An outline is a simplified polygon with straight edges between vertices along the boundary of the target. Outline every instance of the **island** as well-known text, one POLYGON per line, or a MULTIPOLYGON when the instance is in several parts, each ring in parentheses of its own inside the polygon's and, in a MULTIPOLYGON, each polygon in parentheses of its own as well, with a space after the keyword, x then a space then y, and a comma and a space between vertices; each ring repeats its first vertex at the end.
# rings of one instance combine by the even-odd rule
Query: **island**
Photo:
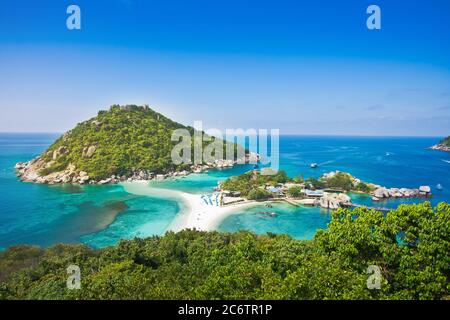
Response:
MULTIPOLYGON (((201 172, 213 168, 220 168, 231 167, 238 162, 246 162, 250 156, 254 156, 246 150, 238 153, 239 145, 219 140, 223 145, 224 151, 233 147, 235 158, 226 160, 219 159, 210 163, 184 164, 176 165, 171 158, 171 152, 177 143, 171 140, 172 132, 177 129, 185 129, 193 136, 194 128, 177 123, 146 106, 126 105, 113 105, 107 110, 100 111, 97 116, 81 123, 61 136, 44 152, 32 161, 17 163, 15 167, 17 175, 24 181, 47 184, 69 183, 78 184, 101 184, 140 180, 161 179, 170 176, 184 176, 191 172, 201 172), (238 159, 237 154, 244 154, 245 159, 238 159)), ((207 144, 206 139, 202 140, 203 145, 207 144)), ((209 137, 213 141, 219 138, 209 137)))
POLYGON ((435 150, 443 151, 446 152, 450 152, 450 136, 448 136, 448 137, 442 140, 437 144, 430 147, 430 149, 435 150))
POLYGON ((388 188, 375 184, 365 182, 357 178, 346 172, 334 171, 324 174, 319 179, 312 177, 304 179, 302 175, 292 178, 288 177, 284 171, 278 171, 277 173, 269 174, 253 170, 238 176, 232 177, 221 183, 218 189, 223 193, 222 201, 223 205, 229 205, 251 200, 258 201, 284 201, 294 205, 319 205, 324 208, 331 209, 336 209, 340 207, 354 207, 351 201, 351 197, 346 193, 362 193, 371 195, 373 201, 379 201, 390 198, 400 198, 431 197, 431 188, 428 186, 420 186, 416 189, 402 188, 388 188))

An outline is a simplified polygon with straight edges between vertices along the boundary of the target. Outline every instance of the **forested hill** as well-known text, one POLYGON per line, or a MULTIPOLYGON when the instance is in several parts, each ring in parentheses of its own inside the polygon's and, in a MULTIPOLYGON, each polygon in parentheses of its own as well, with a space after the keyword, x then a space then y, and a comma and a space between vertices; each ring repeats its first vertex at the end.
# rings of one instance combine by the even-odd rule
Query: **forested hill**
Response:
POLYGON ((450 147, 450 136, 446 138, 439 143, 446 146, 449 147, 450 147))
POLYGON ((188 231, 177 233, 168 233, 164 236, 122 241, 118 246, 95 250, 83 245, 58 245, 45 249, 27 246, 12 247, 0 253, 0 299, 450 299, 450 204, 442 203, 433 209, 428 202, 420 205, 402 205, 386 214, 363 208, 353 210, 339 209, 332 213, 332 220, 326 230, 319 231, 313 240, 295 240, 286 235, 276 235, 258 236, 248 232, 228 233, 188 231), (80 268, 81 288, 69 290, 66 286, 68 265, 75 265, 80 268))
POLYGON ((450 152, 450 136, 442 140, 437 144, 432 146, 431 149, 443 151, 448 152, 450 152))
POLYGON ((31 163, 20 163, 15 167, 24 180, 48 183, 49 181, 59 183, 64 182, 95 180, 107 178, 112 175, 119 176, 128 176, 142 169, 155 174, 187 169, 189 165, 175 165, 171 158, 171 152, 174 146, 179 141, 171 141, 172 132, 176 129, 186 129, 192 134, 194 129, 175 122, 145 106, 126 105, 126 106, 112 105, 108 111, 100 111, 96 117, 80 123, 57 139, 38 159, 31 163), (46 175, 45 179, 39 178, 46 175))

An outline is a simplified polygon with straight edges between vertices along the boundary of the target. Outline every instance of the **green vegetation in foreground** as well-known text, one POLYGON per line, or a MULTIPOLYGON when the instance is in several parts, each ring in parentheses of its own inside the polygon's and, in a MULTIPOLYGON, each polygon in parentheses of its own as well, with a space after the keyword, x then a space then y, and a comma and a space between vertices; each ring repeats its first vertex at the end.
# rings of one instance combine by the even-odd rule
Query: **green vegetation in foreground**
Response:
POLYGON ((169 233, 162 237, 121 241, 119 245, 99 250, 93 250, 83 245, 58 245, 45 249, 27 246, 12 247, 0 254, 0 298, 5 299, 450 299, 450 204, 442 203, 433 209, 428 202, 417 205, 402 205, 385 215, 377 211, 359 208, 354 210, 340 209, 334 211, 328 229, 318 231, 313 240, 295 240, 286 235, 257 236, 249 232, 227 233, 188 231, 169 233), (82 289, 78 290, 66 289, 67 268, 71 263, 81 268, 82 289), (380 290, 369 290, 366 285, 369 276, 366 272, 369 264, 381 267, 382 278, 380 290))
MULTIPOLYGON (((242 196, 252 200, 260 200, 267 199, 271 197, 270 193, 261 188, 267 184, 274 186, 288 182, 298 184, 302 184, 306 187, 312 189, 338 189, 346 192, 351 191, 367 193, 371 191, 372 186, 361 181, 356 183, 357 180, 350 174, 343 172, 338 172, 330 177, 323 176, 318 179, 312 177, 305 180, 300 176, 293 178, 288 177, 285 172, 281 170, 277 173, 273 175, 264 175, 259 172, 251 171, 237 176, 231 177, 224 181, 221 185, 222 190, 227 190, 240 192, 242 196)), ((287 190, 287 194, 294 198, 301 198, 303 195, 299 186, 292 186, 287 190)))
MULTIPOLYGON (((86 172, 91 179, 100 179, 109 177, 113 175, 130 175, 134 172, 142 169, 157 173, 165 173, 172 171, 188 169, 189 165, 175 165, 171 159, 171 151, 178 141, 171 141, 171 135, 175 129, 186 129, 192 135, 195 130, 191 127, 187 127, 175 122, 145 106, 130 105, 126 106, 112 105, 108 111, 100 111, 96 117, 80 123, 73 129, 64 134, 53 143, 43 155, 48 166, 39 172, 43 176, 51 173, 65 170, 71 163, 77 170, 86 172)), ((236 151, 238 145, 224 142, 224 151, 227 144, 236 151)), ((215 141, 215 137, 210 137, 211 141, 202 143, 208 145, 215 141)))

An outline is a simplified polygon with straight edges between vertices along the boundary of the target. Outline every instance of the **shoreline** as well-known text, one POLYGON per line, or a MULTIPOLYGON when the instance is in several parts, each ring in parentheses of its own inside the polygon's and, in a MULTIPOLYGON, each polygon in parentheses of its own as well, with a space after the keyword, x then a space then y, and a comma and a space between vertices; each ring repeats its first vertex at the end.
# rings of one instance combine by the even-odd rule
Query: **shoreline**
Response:
POLYGON ((450 152, 450 146, 445 145, 441 143, 434 145, 430 147, 429 148, 429 149, 439 151, 446 152, 450 152))
POLYGON ((125 191, 134 194, 145 196, 163 197, 169 199, 177 201, 180 205, 180 210, 175 218, 171 223, 166 231, 172 231, 176 232, 185 229, 194 229, 202 231, 212 231, 217 229, 221 222, 231 215, 236 213, 240 210, 246 208, 259 204, 257 201, 248 201, 241 203, 233 204, 226 206, 217 206, 205 204, 200 194, 193 194, 177 190, 160 188, 152 186, 148 181, 134 181, 132 182, 126 182, 118 183, 123 187, 125 191))

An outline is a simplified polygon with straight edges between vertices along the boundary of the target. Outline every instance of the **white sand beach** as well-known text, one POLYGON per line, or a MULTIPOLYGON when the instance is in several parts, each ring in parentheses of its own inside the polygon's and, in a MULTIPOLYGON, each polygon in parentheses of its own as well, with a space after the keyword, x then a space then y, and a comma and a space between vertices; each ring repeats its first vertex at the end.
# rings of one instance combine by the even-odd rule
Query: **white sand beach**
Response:
POLYGON ((168 229, 172 231, 179 231, 185 229, 195 229, 205 231, 215 230, 225 218, 247 207, 254 206, 257 202, 248 202, 229 205, 224 207, 208 204, 202 199, 202 195, 188 193, 176 190, 157 188, 144 181, 136 181, 128 183, 121 183, 126 192, 133 194, 160 197, 177 201, 182 206, 179 213, 168 229))

